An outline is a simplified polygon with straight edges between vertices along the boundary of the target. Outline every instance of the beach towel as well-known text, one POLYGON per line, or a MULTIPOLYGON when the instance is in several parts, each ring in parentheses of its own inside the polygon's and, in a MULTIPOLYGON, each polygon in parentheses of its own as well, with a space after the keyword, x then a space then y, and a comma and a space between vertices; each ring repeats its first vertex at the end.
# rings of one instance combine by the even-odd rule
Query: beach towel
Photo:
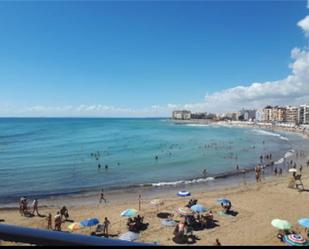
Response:
POLYGON ((223 211, 219 211, 217 214, 224 217, 232 217, 232 215, 228 214, 223 211))

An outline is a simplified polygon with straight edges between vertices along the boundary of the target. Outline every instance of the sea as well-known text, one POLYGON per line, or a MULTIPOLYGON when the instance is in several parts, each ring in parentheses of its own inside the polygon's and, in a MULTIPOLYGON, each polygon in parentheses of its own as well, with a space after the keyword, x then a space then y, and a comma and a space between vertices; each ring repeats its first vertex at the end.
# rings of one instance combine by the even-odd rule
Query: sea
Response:
POLYGON ((151 186, 156 187, 204 181, 216 181, 216 177, 235 170, 237 164, 241 168, 254 168, 260 161, 260 156, 271 153, 273 162, 279 166, 286 163, 286 159, 294 153, 296 149, 308 150, 308 144, 304 142, 304 138, 296 134, 257 129, 215 125, 187 124, 177 124, 166 118, 0 118, 0 203, 4 203, 18 200, 20 196, 30 196, 43 197, 72 194, 103 189, 118 189, 136 186, 151 186), (207 176, 202 174, 206 168, 207 176))

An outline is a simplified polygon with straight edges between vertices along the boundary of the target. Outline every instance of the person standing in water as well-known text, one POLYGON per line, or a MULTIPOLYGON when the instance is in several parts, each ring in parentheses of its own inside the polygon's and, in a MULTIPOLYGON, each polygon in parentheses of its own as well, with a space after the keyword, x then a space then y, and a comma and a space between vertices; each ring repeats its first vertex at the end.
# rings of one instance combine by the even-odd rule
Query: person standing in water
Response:
POLYGON ((207 175, 207 169, 204 169, 203 172, 203 177, 206 177, 207 175))

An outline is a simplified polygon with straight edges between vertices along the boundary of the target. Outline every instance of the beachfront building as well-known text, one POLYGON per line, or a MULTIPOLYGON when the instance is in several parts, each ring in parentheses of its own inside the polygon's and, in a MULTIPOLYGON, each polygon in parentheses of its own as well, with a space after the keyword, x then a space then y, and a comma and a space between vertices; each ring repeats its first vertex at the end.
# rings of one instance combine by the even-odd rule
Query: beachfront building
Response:
POLYGON ((298 110, 298 123, 301 124, 309 124, 309 105, 301 105, 298 110))
POLYGON ((299 124, 299 108, 297 107, 288 106, 286 109, 286 117, 285 121, 288 123, 293 124, 299 124))
POLYGON ((183 120, 187 120, 191 119, 191 112, 186 110, 175 110, 177 111, 173 111, 172 116, 173 119, 183 120))
POLYGON ((240 113, 239 118, 239 120, 246 121, 254 121, 256 117, 256 111, 255 109, 251 110, 247 109, 243 109, 238 113, 240 113))
POLYGON ((285 122, 286 120, 286 109, 285 107, 275 106, 274 108, 273 106, 272 115, 272 121, 277 122, 285 122))
POLYGON ((264 122, 265 121, 263 109, 259 109, 261 110, 257 110, 256 113, 255 121, 258 122, 264 122))
POLYGON ((191 119, 206 119, 207 115, 207 112, 203 113, 191 113, 191 119))
POLYGON ((266 106, 263 110, 263 116, 264 120, 262 121, 268 122, 272 122, 273 120, 273 107, 271 106, 266 106))

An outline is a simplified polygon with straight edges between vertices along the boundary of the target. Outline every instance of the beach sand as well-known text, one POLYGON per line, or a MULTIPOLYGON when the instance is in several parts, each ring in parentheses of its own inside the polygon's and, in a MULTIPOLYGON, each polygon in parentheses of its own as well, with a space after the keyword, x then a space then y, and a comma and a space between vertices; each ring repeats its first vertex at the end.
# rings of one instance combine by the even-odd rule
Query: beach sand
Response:
MULTIPOLYGON (((214 218, 219 226, 209 229, 200 230, 193 233, 200 238, 194 245, 213 245, 217 237, 223 245, 285 245, 276 238, 277 230, 271 225, 271 221, 276 218, 285 219, 292 223, 296 231, 301 228, 297 225, 297 220, 304 217, 309 217, 309 168, 304 166, 302 177, 304 185, 307 190, 300 192, 296 189, 288 188, 288 183, 291 176, 290 173, 286 173, 282 176, 275 176, 270 179, 257 183, 240 184, 239 186, 211 191, 207 191, 201 187, 198 191, 192 192, 192 196, 183 198, 170 193, 158 193, 157 196, 164 200, 164 205, 160 207, 159 212, 172 212, 178 207, 185 206, 190 198, 198 199, 198 203, 212 209, 214 214, 214 218), (225 197, 232 201, 232 210, 239 213, 236 216, 224 217, 217 214, 222 208, 216 203, 216 199, 225 197)), ((120 234, 126 232, 126 218, 120 216, 120 213, 127 208, 134 208, 138 210, 138 193, 135 198, 126 199, 124 195, 116 197, 106 204, 87 204, 83 205, 83 200, 80 198, 81 205, 67 205, 71 219, 78 222, 84 219, 92 217, 96 217, 102 222, 106 216, 112 222, 108 232, 115 238, 120 234)), ((173 233, 173 228, 169 227, 163 227, 161 224, 161 219, 157 217, 157 209, 148 204, 153 197, 142 196, 141 207, 140 214, 144 216, 144 221, 149 223, 148 229, 142 232, 139 241, 149 243, 157 242, 161 245, 177 245, 172 241, 173 233)), ((46 219, 38 216, 27 218, 20 215, 16 203, 16 208, 4 208, 0 209, 0 219, 5 219, 5 224, 10 224, 45 229, 47 224, 46 219)), ((61 207, 61 205, 46 205, 43 200, 39 209, 40 213, 46 215, 50 212, 54 216, 61 207)), ((90 228, 85 228, 74 233, 90 234, 90 228)), ((62 225, 63 231, 68 231, 67 226, 71 223, 67 222, 62 225)), ((2 242, 2 245, 13 245, 16 243, 6 242, 2 242)), ((106 197, 109 201, 110 196, 106 193, 106 197)))

